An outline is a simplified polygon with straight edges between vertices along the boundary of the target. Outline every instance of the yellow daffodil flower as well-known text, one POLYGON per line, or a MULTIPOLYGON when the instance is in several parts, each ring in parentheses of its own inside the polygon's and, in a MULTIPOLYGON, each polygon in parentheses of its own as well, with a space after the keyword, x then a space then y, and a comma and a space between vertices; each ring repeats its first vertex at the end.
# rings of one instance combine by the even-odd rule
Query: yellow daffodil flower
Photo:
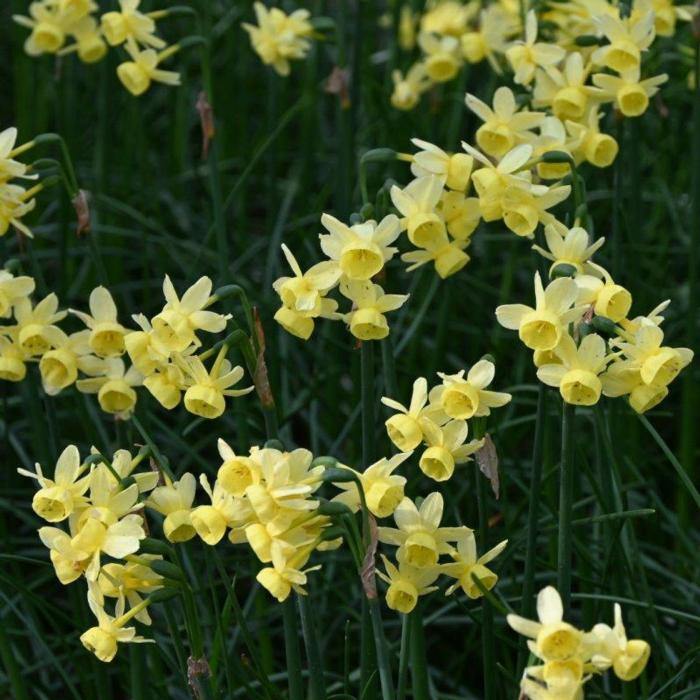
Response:
POLYGON ((591 59, 595 64, 607 67, 619 73, 638 68, 641 62, 641 53, 651 45, 655 37, 654 24, 654 12, 649 12, 642 17, 621 19, 608 14, 596 18, 596 22, 601 32, 610 43, 595 50, 592 54, 591 59))
POLYGON ((62 331, 54 324, 64 319, 67 314, 67 311, 58 311, 58 297, 52 292, 33 307, 28 298, 22 298, 16 301, 14 307, 14 313, 16 324, 17 341, 22 350, 30 357, 34 357, 42 355, 52 348, 59 345, 63 337, 62 331))
POLYGON ((412 156, 411 171, 416 178, 433 175, 443 179, 447 188, 460 192, 465 192, 468 186, 473 165, 473 158, 467 154, 463 153, 449 154, 433 144, 413 137, 412 142, 420 150, 412 156))
POLYGON ((531 652, 545 661, 565 661, 572 658, 576 658, 581 652, 584 642, 584 634, 568 623, 563 621, 563 608, 560 596, 555 588, 548 586, 540 591, 537 598, 537 610, 539 621, 535 622, 513 614, 507 615, 507 621, 511 628, 520 634, 529 638, 528 645, 531 652))
POLYGON ((531 248, 553 263, 550 268, 550 276, 559 265, 570 265, 576 269, 578 274, 592 270, 588 264, 594 254, 605 243, 605 238, 601 237, 589 246, 589 235, 583 227, 575 226, 569 229, 560 224, 551 224, 544 227, 545 237, 549 251, 535 244, 531 248))
POLYGON ((557 364, 545 364, 538 367, 537 376, 541 381, 549 386, 558 388, 564 400, 570 404, 588 406, 596 404, 600 398, 602 390, 602 383, 599 376, 604 370, 610 358, 604 338, 596 334, 585 335, 578 348, 570 335, 564 334, 554 350, 561 362, 557 364))
MULTIPOLYGON (((407 480, 403 476, 392 474, 412 453, 402 452, 388 459, 383 458, 368 467, 363 473, 355 472, 361 482, 367 502, 367 507, 372 514, 379 518, 390 517, 404 497, 404 488, 407 480)), ((358 511, 361 502, 357 484, 352 482, 334 484, 343 491, 332 499, 343 503, 354 511, 358 511)))
POLYGON ((125 351, 124 337, 128 332, 117 320, 117 307, 110 293, 105 287, 99 286, 91 292, 89 300, 90 314, 71 309, 70 312, 76 316, 90 329, 89 344, 94 353, 100 357, 113 357, 122 355, 125 351))
POLYGON ((424 474, 435 481, 441 482, 449 480, 452 476, 456 465, 463 464, 471 460, 470 456, 483 446, 484 440, 473 440, 468 443, 465 442, 468 436, 468 426, 465 420, 453 420, 440 427, 434 424, 426 423, 424 427, 425 439, 427 447, 420 458, 419 465, 424 474))
POLYGON ((176 543, 192 539, 197 534, 191 522, 191 513, 196 491, 196 483, 194 475, 190 473, 184 473, 177 482, 164 475, 166 484, 154 489, 147 500, 146 505, 164 516, 163 529, 164 534, 168 541, 176 543))
POLYGON ((456 583, 452 585, 444 592, 448 596, 460 587, 470 599, 477 599, 484 594, 475 582, 474 577, 479 581, 486 590, 491 590, 497 582, 498 576, 486 566, 502 552, 508 544, 507 539, 501 542, 480 557, 477 556, 476 540, 472 531, 468 531, 457 540, 457 551, 450 554, 455 562, 442 566, 443 573, 456 579, 456 583))
POLYGON ((179 298, 170 278, 166 274, 163 285, 163 292, 167 303, 164 308, 152 321, 154 333, 162 345, 176 352, 183 352, 190 344, 200 345, 196 332, 201 330, 212 333, 221 332, 225 327, 230 315, 224 315, 205 310, 211 302, 212 281, 207 277, 202 277, 179 298))
POLYGON ((401 231, 398 218, 394 215, 385 216, 379 224, 372 219, 349 227, 330 215, 322 214, 321 223, 329 233, 319 235, 321 249, 331 260, 337 262, 343 274, 352 280, 368 280, 382 270, 385 263, 392 258, 397 249, 389 246, 399 237, 401 231))
POLYGON ((9 318, 15 304, 21 299, 25 299, 29 297, 35 289, 35 282, 32 277, 24 276, 15 277, 11 272, 4 270, 0 270, 0 318, 9 318))
POLYGON ((241 26, 249 34, 252 47, 260 57, 264 64, 272 66, 279 75, 286 76, 290 74, 290 61, 303 59, 309 51, 311 44, 309 38, 314 30, 309 20, 310 15, 307 9, 299 9, 288 15, 278 7, 267 8, 262 2, 254 2, 254 9, 257 20, 257 26, 245 22, 241 26))
POLYGON ((499 323, 506 328, 519 331, 519 337, 528 348, 542 351, 553 350, 567 331, 568 324, 578 321, 586 310, 587 306, 573 306, 578 296, 578 289, 575 281, 569 278, 556 279, 544 289, 539 273, 535 273, 535 291, 536 305, 534 309, 523 304, 500 305, 495 312, 499 323))
POLYGON ((616 323, 626 317, 632 305, 632 297, 629 291, 620 285, 616 284, 608 272, 594 263, 589 262, 590 271, 603 278, 592 275, 578 275, 575 280, 579 289, 578 304, 591 304, 596 314, 609 318, 616 323))
POLYGON ((436 211, 444 190, 445 179, 431 175, 425 175, 417 178, 402 189, 395 185, 391 187, 390 194, 393 204, 403 216, 400 223, 402 229, 407 231, 409 241, 419 247, 425 247, 435 242, 443 236, 445 231, 445 224, 436 211))
POLYGON ((399 110, 406 111, 412 110, 417 104, 422 94, 433 84, 427 74, 424 63, 418 62, 411 66, 404 76, 398 69, 392 72, 393 91, 391 97, 391 102, 392 106, 399 110))
POLYGON ((385 294, 380 285, 375 285, 370 281, 341 280, 340 289, 342 294, 353 302, 353 310, 343 316, 343 320, 349 325, 352 335, 362 341, 379 340, 389 335, 389 327, 384 313, 400 308, 407 300, 409 295, 385 294))
POLYGON ((433 585, 440 573, 440 569, 436 567, 417 568, 400 561, 398 569, 382 554, 382 558, 387 574, 377 571, 378 576, 389 585, 386 595, 387 606, 391 609, 404 614, 410 613, 416 606, 419 596, 433 592, 437 587, 433 585))
POLYGON ((429 396, 431 406, 438 405, 446 415, 453 419, 464 420, 474 417, 489 416, 491 408, 501 407, 510 402, 512 396, 508 393, 489 391, 485 388, 491 384, 495 375, 495 364, 488 360, 480 360, 468 372, 465 379, 465 369, 453 375, 437 373, 442 380, 442 384, 432 389, 429 396))
POLYGON ((438 491, 430 494, 424 499, 419 508, 408 498, 404 498, 393 513, 397 528, 379 527, 378 536, 380 542, 398 547, 397 560, 410 566, 423 569, 437 566, 440 555, 450 553, 453 549, 450 543, 464 538, 469 531, 467 527, 440 527, 444 506, 443 497, 438 491))
POLYGON ((165 41, 155 36, 156 24, 152 18, 138 11, 140 0, 119 0, 120 10, 104 13, 101 18, 101 26, 103 34, 110 46, 118 46, 130 39, 142 45, 157 49, 163 49, 166 45, 165 41))
POLYGON ((476 141, 482 151, 494 157, 499 158, 503 156, 515 146, 531 136, 528 132, 540 125, 546 116, 543 112, 531 112, 527 110, 518 111, 518 107, 512 89, 505 87, 500 87, 495 91, 492 108, 468 92, 465 98, 466 106, 484 122, 476 132, 476 141))
POLYGON ((117 76, 126 89, 134 96, 140 96, 148 90, 152 82, 158 82, 172 86, 180 86, 180 73, 169 71, 158 68, 159 64, 179 50, 179 46, 173 46, 158 53, 155 49, 140 49, 133 39, 127 38, 125 46, 131 60, 121 63, 117 68, 117 76))
POLYGON ((625 71, 618 76, 599 73, 593 75, 592 82, 597 87, 596 98, 601 100, 613 102, 623 115, 630 117, 638 117, 645 112, 649 104, 649 99, 657 93, 660 86, 668 80, 668 74, 659 75, 640 81, 640 68, 636 67, 625 71))
POLYGON ((126 419, 132 414, 137 400, 137 395, 134 388, 142 385, 144 376, 133 366, 127 370, 125 364, 121 358, 108 358, 100 360, 93 358, 93 362, 88 363, 88 358, 83 358, 81 369, 92 376, 85 379, 79 379, 76 383, 78 390, 84 393, 97 394, 99 404, 103 411, 116 415, 121 418, 126 419))
POLYGON ((428 76, 433 82, 438 83, 446 82, 453 79, 457 75, 462 63, 459 40, 452 36, 421 32, 418 37, 418 43, 424 55, 425 69, 428 76))
POLYGON ((62 521, 69 517, 75 510, 85 506, 87 502, 85 495, 90 485, 90 474, 84 475, 87 465, 81 463, 78 448, 74 445, 69 445, 63 451, 57 461, 54 472, 54 478, 50 479, 44 476, 40 465, 36 463, 34 472, 19 468, 17 473, 36 479, 41 488, 35 494, 32 501, 32 508, 36 514, 48 522, 54 523, 62 521))
POLYGON ((513 82, 523 85, 529 85, 533 80, 536 68, 544 68, 555 65, 564 59, 566 52, 562 47, 552 44, 537 41, 538 28, 537 21, 537 16, 534 10, 530 10, 527 15, 524 41, 517 41, 508 47, 505 55, 515 73, 513 82))
POLYGON ((44 391, 50 396, 56 395, 69 386, 73 385, 78 377, 78 372, 82 365, 82 358, 89 354, 91 350, 89 343, 90 330, 74 333, 69 336, 59 329, 54 348, 44 353, 39 362, 39 367, 44 391))

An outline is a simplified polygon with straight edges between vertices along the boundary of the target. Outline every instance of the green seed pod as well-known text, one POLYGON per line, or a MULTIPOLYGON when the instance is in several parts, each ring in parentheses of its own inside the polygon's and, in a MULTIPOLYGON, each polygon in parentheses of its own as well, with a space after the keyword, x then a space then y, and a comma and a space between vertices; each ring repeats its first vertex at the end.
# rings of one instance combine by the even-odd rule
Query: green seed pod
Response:
POLYGON ((324 499, 320 499, 320 504, 317 512, 322 515, 333 517, 340 516, 347 514, 352 514, 352 512, 344 503, 331 501, 324 499))
POLYGON ((152 570, 164 578, 172 580, 172 581, 185 582, 186 580, 182 571, 178 566, 170 562, 162 560, 155 560, 149 565, 152 570))
POLYGON ((353 472, 348 469, 330 467, 326 469, 322 477, 325 482, 349 482, 354 481, 358 478, 353 472))
POLYGON ((168 545, 160 540, 148 537, 142 540, 141 539, 139 550, 141 553, 161 555, 162 556, 171 556, 173 552, 172 548, 168 545))
POLYGON ((597 330, 608 335, 618 335, 618 330, 616 325, 611 319, 604 316, 595 316, 592 320, 592 326, 597 330))
POLYGON ((280 451, 285 451, 284 444, 280 440, 276 439, 270 439, 265 442, 264 448, 269 449, 274 449, 280 451))

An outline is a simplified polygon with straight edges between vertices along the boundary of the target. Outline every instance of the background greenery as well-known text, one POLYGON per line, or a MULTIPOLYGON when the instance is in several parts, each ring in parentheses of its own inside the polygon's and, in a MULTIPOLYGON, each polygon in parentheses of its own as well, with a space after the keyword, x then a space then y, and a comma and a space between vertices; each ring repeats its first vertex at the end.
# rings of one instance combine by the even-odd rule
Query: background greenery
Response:
MULTIPOLYGON (((358 158, 368 149, 385 146, 408 152, 413 135, 453 150, 473 136, 475 121, 462 104, 465 89, 488 101, 498 81, 486 65, 466 68, 460 78, 428 95, 414 112, 400 113, 389 107, 390 67, 410 65, 380 21, 393 6, 365 0, 297 3, 337 23, 285 81, 260 64, 239 22, 252 19, 252 2, 207 0, 187 3, 199 9, 211 41, 213 98, 217 130, 214 153, 203 162, 196 99, 204 84, 197 48, 176 56, 184 83, 179 90, 156 86, 138 100, 118 85, 114 50, 99 66, 83 66, 75 59, 29 58, 21 51, 26 32, 10 22, 12 12, 26 12, 28 2, 11 0, 0 6, 0 128, 17 125, 21 143, 46 130, 60 133, 70 146, 81 187, 91 192, 92 232, 77 238, 71 205, 59 187, 42 194, 31 222, 37 238, 23 241, 11 233, 0 240, 0 263, 15 257, 37 280, 37 295, 56 290, 63 306, 85 308, 90 288, 104 282, 117 298, 123 322, 135 311, 151 315, 160 308, 162 276, 168 272, 180 290, 205 273, 218 285, 241 284, 259 308, 266 334, 267 356, 285 441, 360 467, 359 349, 341 324, 321 321, 307 344, 287 335, 272 320, 277 301, 270 282, 288 271, 278 246, 285 241, 305 267, 317 261, 321 211, 347 219, 361 204, 357 181, 358 158), (348 69, 349 106, 324 86, 335 65, 348 69), (225 250, 212 229, 217 181, 224 196, 225 250)), ((70 390, 51 400, 43 397, 35 372, 31 381, 0 387, 0 522, 1 552, 0 697, 12 697, 7 670, 19 672, 27 698, 69 697, 79 699, 188 697, 178 619, 156 611, 153 633, 159 644, 122 649, 112 665, 101 664, 82 648, 77 635, 90 624, 83 582, 62 588, 35 533, 40 524, 30 507, 33 485, 14 471, 38 461, 49 467, 68 442, 107 451, 142 441, 130 424, 119 424, 98 410, 95 399, 70 390)), ((574 605, 581 625, 612 619, 612 600, 624 600, 629 633, 649 639, 654 649, 648 670, 627 697, 699 698, 700 569, 698 515, 661 450, 621 400, 603 402, 611 445, 595 436, 593 411, 580 410, 576 428, 576 518, 585 520, 575 531, 574 605), (654 509, 629 519, 602 520, 597 516, 617 510, 654 509), (611 504, 606 472, 615 474, 621 501, 611 504)), ((520 611, 532 446, 539 389, 528 352, 494 321, 497 304, 528 300, 537 259, 528 244, 499 226, 481 227, 469 250, 473 262, 453 278, 441 282, 430 268, 407 275, 399 262, 390 263, 384 288, 413 295, 392 321, 392 337, 400 400, 407 400, 415 377, 468 367, 488 351, 496 357, 498 389, 513 392, 514 400, 489 427, 500 456, 501 497, 488 499, 490 544, 509 537, 510 547, 497 562, 499 596, 520 611)), ((664 326, 670 345, 692 345, 697 338, 698 310, 688 280, 697 278, 698 212, 694 215, 692 189, 698 186, 700 113, 686 84, 688 62, 677 45, 694 46, 689 27, 672 40, 658 39, 651 64, 672 76, 646 116, 619 124, 609 115, 608 130, 623 137, 617 165, 606 172, 584 167, 595 234, 610 238, 598 259, 635 295, 634 312, 645 313, 666 297, 673 301, 664 326)), ((195 586, 210 657, 218 634, 226 639, 216 673, 225 697, 257 697, 259 668, 284 690, 284 662, 280 607, 253 581, 258 565, 247 548, 223 543, 217 548, 228 576, 233 578, 255 645, 244 644, 235 615, 221 614, 230 580, 223 579, 207 546, 193 541, 181 549, 195 586)), ((223 418, 205 423, 180 410, 165 412, 143 391, 136 411, 176 471, 217 472, 216 438, 223 437, 238 450, 264 441, 263 420, 253 396, 235 400, 223 418)), ((481 604, 435 593, 424 604, 428 658, 436 698, 481 698, 481 604)), ((361 588, 348 554, 323 555, 323 571, 311 575, 310 594, 319 627, 329 687, 350 672, 352 693, 357 693, 361 588)), ((555 391, 547 391, 536 588, 555 579, 560 403, 555 391)), ((672 387, 670 397, 648 416, 689 471, 697 458, 697 362, 672 387)), ((515 697, 524 659, 521 642, 495 613, 498 697, 515 697)), ((474 467, 466 465, 445 488, 447 523, 477 525, 474 467)), ((378 400, 385 382, 377 346, 377 416, 373 447, 376 458, 391 453, 378 400)), ((409 181, 406 164, 370 165, 370 194, 390 179, 409 181)), ((191 20, 172 18, 159 25, 172 43, 194 31, 191 20)), ((398 653, 399 616, 383 610, 392 655, 398 653)), ((587 698, 620 697, 620 686, 587 685, 587 698)), ((432 491, 412 461, 410 496, 432 491)), ((143 2, 147 9, 161 9, 161 2, 143 2)))

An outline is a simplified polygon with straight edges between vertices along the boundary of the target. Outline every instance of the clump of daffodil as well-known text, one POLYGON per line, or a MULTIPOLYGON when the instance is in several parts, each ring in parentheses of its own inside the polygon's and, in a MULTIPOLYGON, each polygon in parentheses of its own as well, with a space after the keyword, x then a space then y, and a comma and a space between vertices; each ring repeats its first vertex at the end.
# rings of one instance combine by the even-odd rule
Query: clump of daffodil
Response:
POLYGON ((216 417, 223 412, 223 396, 238 396, 242 392, 229 388, 241 378, 242 369, 229 367, 225 355, 229 347, 224 344, 213 374, 207 372, 201 362, 212 353, 205 350, 200 356, 195 354, 203 346, 199 334, 205 331, 215 333, 224 330, 230 316, 213 312, 207 308, 219 299, 211 294, 212 282, 204 276, 180 297, 167 276, 164 283, 165 307, 150 321, 141 313, 132 317, 141 330, 134 331, 119 322, 116 304, 109 290, 101 286, 94 289, 89 296, 90 314, 71 308, 71 315, 80 320, 87 328, 69 334, 57 325, 66 319, 67 312, 59 309, 59 300, 53 292, 34 306, 31 297, 35 284, 33 278, 1 270, 0 275, 0 318, 7 323, 0 325, 0 380, 21 382, 27 374, 27 363, 37 362, 44 391, 51 397, 75 385, 79 391, 96 394, 102 410, 123 419, 129 418, 138 400, 137 388, 143 385, 165 409, 171 410, 178 406, 183 395, 185 408, 197 415, 216 417), (210 399, 208 411, 200 400, 204 392, 210 399))
POLYGON ((281 9, 277 7, 266 8, 262 2, 254 2, 254 9, 258 25, 243 23, 242 26, 249 35, 252 47, 265 65, 270 65, 281 76, 288 76, 291 70, 290 61, 303 60, 310 49, 313 30, 308 9, 298 9, 288 15, 281 9))
POLYGON ((543 663, 527 667, 524 671, 521 683, 521 691, 529 697, 550 700, 583 698, 583 686, 594 675, 603 673, 612 667, 616 676, 622 681, 631 681, 640 675, 647 663, 650 653, 649 644, 642 640, 628 640, 622 622, 620 605, 615 604, 615 625, 612 629, 607 624, 599 623, 588 632, 583 631, 563 620, 563 609, 561 599, 556 589, 550 586, 541 590, 537 599, 538 621, 529 620, 514 614, 507 615, 507 622, 515 631, 528 638, 527 645, 531 653, 543 663))
POLYGON ((179 85, 179 74, 157 68, 158 64, 179 49, 177 45, 166 49, 166 42, 156 34, 156 20, 169 14, 168 10, 145 13, 138 10, 142 0, 119 0, 119 8, 98 16, 98 4, 89 0, 37 0, 29 5, 29 17, 18 15, 13 16, 14 21, 32 31, 25 43, 25 52, 31 56, 50 54, 62 56, 75 52, 83 63, 92 64, 102 60, 110 47, 124 47, 129 59, 118 66, 117 75, 124 86, 134 95, 139 95, 146 91, 153 81, 174 85, 179 85))

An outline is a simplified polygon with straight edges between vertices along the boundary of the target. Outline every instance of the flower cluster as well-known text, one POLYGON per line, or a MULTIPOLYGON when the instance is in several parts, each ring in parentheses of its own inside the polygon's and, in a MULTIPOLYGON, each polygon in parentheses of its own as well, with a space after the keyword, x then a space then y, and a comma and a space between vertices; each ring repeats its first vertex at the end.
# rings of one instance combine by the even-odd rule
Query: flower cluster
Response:
POLYGON ((319 235, 321 249, 330 260, 314 265, 304 274, 293 255, 285 245, 281 247, 295 276, 277 279, 273 285, 283 304, 275 315, 275 320, 289 332, 305 340, 313 334, 316 317, 345 321, 354 337, 364 341, 383 339, 389 334, 389 327, 384 313, 400 308, 407 299, 407 295, 385 294, 382 288, 370 279, 380 272, 398 250, 390 245, 397 239, 401 231, 398 217, 389 214, 380 223, 370 220, 350 226, 327 214, 323 214, 320 221, 329 233, 319 235), (344 314, 337 311, 338 301, 325 297, 334 287, 339 287, 340 294, 352 302, 352 308, 344 314))
POLYGON ((583 632, 564 620, 562 603, 558 592, 551 586, 540 591, 537 600, 537 610, 539 621, 532 621, 513 614, 507 615, 508 624, 517 632, 528 638, 528 647, 531 653, 544 663, 525 668, 521 685, 523 695, 534 700, 583 700, 583 685, 594 675, 601 674, 611 668, 619 679, 626 681, 634 680, 643 672, 650 655, 650 645, 644 640, 628 639, 622 620, 621 607, 616 603, 614 610, 614 627, 601 623, 597 624, 588 632, 583 632))
POLYGON ((643 413, 654 407, 667 396, 669 385, 692 359, 693 350, 663 345, 664 333, 660 327, 668 301, 662 303, 646 316, 629 317, 633 300, 630 291, 615 282, 607 271, 589 259, 603 243, 603 238, 590 246, 588 233, 580 227, 566 228, 553 224, 545 229, 549 250, 533 247, 553 262, 550 275, 569 274, 552 280, 545 289, 539 273, 535 274, 535 307, 519 304, 501 305, 495 311, 501 326, 518 331, 520 339, 533 352, 538 378, 545 384, 558 388, 564 400, 570 404, 589 406, 598 402, 602 394, 609 397, 628 396, 630 405, 637 413, 643 413))
POLYGON ((165 516, 163 531, 169 542, 182 542, 198 536, 208 545, 217 545, 228 531, 228 539, 235 544, 247 542, 264 567, 258 574, 256 579, 280 602, 286 599, 293 590, 303 595, 309 569, 304 569, 312 553, 339 544, 323 541, 322 532, 330 523, 330 519, 318 513, 319 501, 312 496, 321 485, 325 466, 312 466, 313 456, 309 451, 301 448, 289 452, 271 447, 252 447, 247 455, 237 455, 225 441, 219 440, 218 446, 222 462, 212 487, 206 475, 200 475, 200 483, 210 500, 208 505, 194 506, 195 480, 193 475, 185 474, 177 481, 166 480, 166 484, 154 490, 146 505, 165 516))
POLYGON ((106 12, 97 18, 98 4, 90 0, 35 0, 29 7, 29 17, 18 15, 13 16, 14 21, 32 31, 25 43, 25 50, 30 57, 45 54, 64 55, 75 52, 83 63, 93 64, 102 60, 110 47, 124 47, 128 59, 118 66, 117 75, 126 89, 137 97, 147 91, 152 82, 160 82, 170 85, 180 85, 179 73, 160 69, 159 65, 180 49, 177 45, 167 47, 166 42, 156 34, 156 20, 169 16, 168 10, 145 13, 139 11, 140 0, 119 0, 119 11, 106 12))
POLYGON ((210 278, 203 277, 180 298, 167 275, 163 287, 166 303, 162 311, 150 321, 140 314, 133 317, 140 330, 132 330, 119 323, 117 307, 109 291, 100 285, 90 295, 90 313, 70 310, 87 328, 67 335, 58 325, 68 314, 68 310, 59 310, 59 300, 53 292, 34 305, 30 298, 36 284, 31 277, 17 277, 6 271, 0 271, 0 317, 15 322, 0 326, 0 379, 17 382, 24 380, 29 362, 38 362, 44 391, 52 397, 74 384, 80 392, 97 394, 101 410, 125 419, 131 415, 137 402, 136 388, 143 385, 165 409, 172 410, 183 400, 186 410, 203 418, 216 418, 224 412, 226 396, 239 396, 253 390, 232 388, 243 376, 243 369, 224 359, 230 347, 224 342, 210 370, 203 364, 216 348, 197 354, 203 344, 197 334, 203 331, 214 333, 223 332, 230 317, 206 309, 219 298, 211 295, 212 285, 210 278), (128 368, 122 357, 127 354, 133 364, 128 368))
POLYGON ((147 611, 148 599, 142 598, 162 587, 162 579, 150 566, 161 557, 138 553, 146 534, 142 512, 145 496, 158 484, 159 474, 153 471, 135 472, 145 456, 145 451, 134 457, 126 450, 117 451, 110 462, 94 451, 88 460, 82 463, 77 447, 70 445, 61 454, 55 467, 53 478, 48 478, 37 463, 35 472, 19 469, 20 474, 36 479, 39 487, 32 500, 33 511, 50 525, 39 528, 39 538, 48 549, 57 578, 65 586, 84 576, 88 584, 88 599, 98 624, 81 635, 82 643, 102 661, 109 661, 116 655, 118 642, 137 642, 148 641, 136 635, 136 628, 125 626, 133 617, 148 626, 151 621, 147 611), (114 617, 105 611, 105 598, 116 598, 114 617), (66 522, 67 530, 56 526, 66 522), (124 613, 127 603, 131 609, 124 613))
MULTIPOLYGON (((497 575, 485 566, 507 546, 505 540, 479 557, 474 533, 469 527, 441 527, 444 501, 439 491, 415 502, 404 495, 407 478, 393 473, 424 442, 424 446, 418 465, 423 474, 437 482, 450 480, 457 464, 465 464, 484 444, 484 439, 467 441, 468 431, 467 419, 487 417, 491 408, 500 407, 509 402, 511 395, 485 389, 493 379, 495 368, 491 361, 484 359, 473 366, 465 378, 465 371, 452 375, 439 374, 443 382, 428 392, 427 379, 420 377, 414 383, 409 407, 385 396, 381 402, 397 412, 385 421, 388 437, 401 452, 390 459, 383 459, 367 468, 363 473, 355 473, 370 513, 377 518, 393 517, 397 528, 378 527, 378 542, 396 547, 396 565, 382 554, 386 573, 377 573, 389 586, 386 594, 387 606, 406 614, 415 607, 418 597, 436 590, 435 583, 441 574, 457 581, 446 589, 447 596, 460 587, 469 598, 478 598, 483 594, 480 586, 489 590, 497 583, 497 575), (450 557, 446 563, 439 560, 442 556, 450 557)), ((361 505, 358 483, 337 484, 344 491, 333 499, 356 511, 361 505)))
POLYGON ((479 3, 449 0, 431 4, 419 20, 419 31, 416 38, 416 19, 408 9, 402 15, 399 30, 400 45, 411 50, 417 42, 423 57, 409 69, 405 76, 399 71, 393 73, 394 89, 390 102, 398 109, 410 110, 416 106, 422 94, 434 84, 453 80, 465 62, 473 64, 486 60, 497 74, 512 69, 514 82, 528 90, 535 106, 548 108, 556 118, 580 124, 593 124, 590 115, 595 104, 610 102, 625 116, 637 117, 647 109, 649 99, 666 79, 665 74, 641 80, 641 56, 651 45, 656 35, 673 36, 677 19, 691 20, 692 12, 689 8, 675 7, 667 0, 652 3, 647 0, 633 2, 630 17, 623 16, 622 6, 604 2, 594 4, 560 3, 543 11, 539 19, 547 26, 547 40, 538 40, 538 17, 534 10, 528 11, 523 28, 519 5, 499 0, 482 7, 479 3))
MULTIPOLYGON (((22 220, 25 215, 34 209, 36 202, 34 197, 43 187, 40 183, 29 189, 10 181, 17 179, 32 179, 37 176, 28 175, 28 166, 14 159, 19 155, 33 146, 32 142, 16 147, 16 142, 18 133, 16 127, 10 127, 0 132, 0 237, 4 236, 12 225, 17 231, 31 238, 33 233, 22 220)), ((0 317, 5 316, 7 302, 2 303, 2 296, 0 291, 0 317)))
POLYGON ((290 72, 290 61, 303 59, 309 51, 311 45, 310 41, 313 31, 309 10, 299 9, 288 15, 283 10, 273 7, 268 9, 262 2, 254 2, 254 9, 258 25, 243 23, 242 27, 247 31, 253 48, 265 65, 270 65, 280 76, 287 76, 290 72))

